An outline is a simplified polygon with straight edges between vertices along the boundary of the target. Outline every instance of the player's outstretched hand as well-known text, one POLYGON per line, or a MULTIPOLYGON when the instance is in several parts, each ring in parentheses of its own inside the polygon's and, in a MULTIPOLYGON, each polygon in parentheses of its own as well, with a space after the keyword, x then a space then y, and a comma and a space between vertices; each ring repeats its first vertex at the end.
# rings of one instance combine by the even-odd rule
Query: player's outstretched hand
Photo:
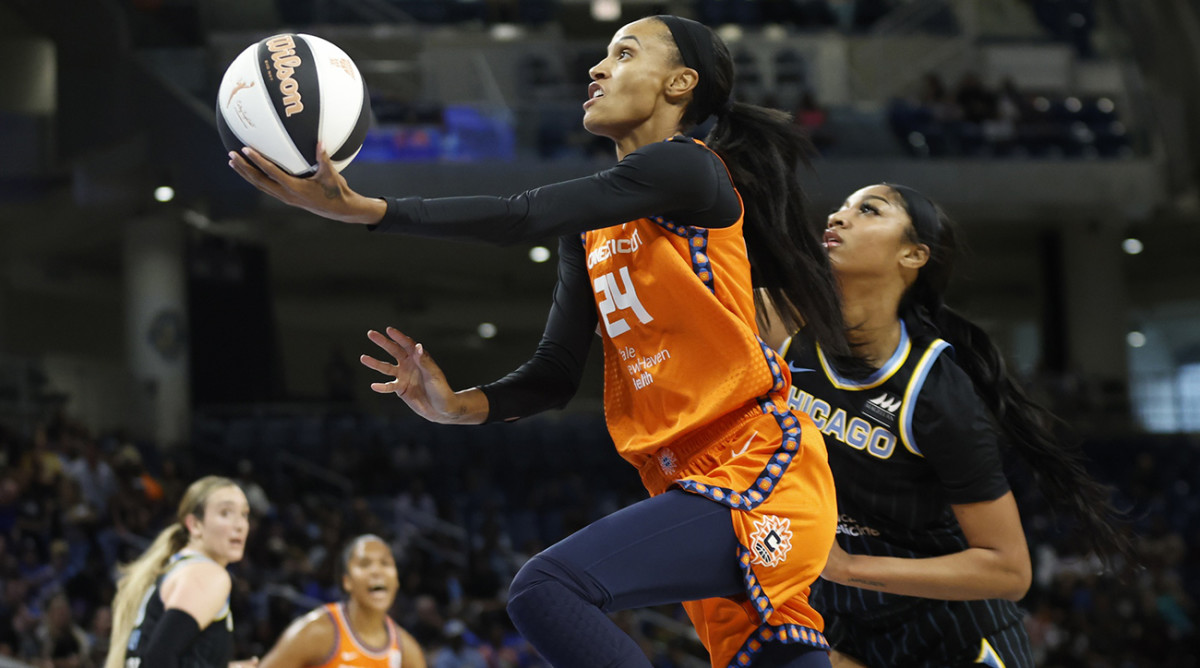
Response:
POLYGON ((317 144, 318 171, 310 178, 301 178, 290 175, 252 148, 244 147, 241 154, 231 151, 229 155, 229 165, 243 178, 261 191, 287 204, 304 209, 321 216, 346 223, 371 224, 378 223, 386 211, 386 203, 381 199, 364 197, 351 189, 345 179, 333 166, 322 146, 317 144))
POLYGON ((474 388, 457 393, 451 388, 442 371, 421 344, 394 328, 387 327, 384 334, 374 330, 368 331, 368 338, 394 359, 394 363, 385 362, 368 355, 361 355, 360 360, 365 366, 393 378, 389 381, 371 383, 371 389, 380 394, 394 393, 419 415, 430 421, 445 424, 480 424, 486 420, 488 412, 486 396, 479 390, 474 388))

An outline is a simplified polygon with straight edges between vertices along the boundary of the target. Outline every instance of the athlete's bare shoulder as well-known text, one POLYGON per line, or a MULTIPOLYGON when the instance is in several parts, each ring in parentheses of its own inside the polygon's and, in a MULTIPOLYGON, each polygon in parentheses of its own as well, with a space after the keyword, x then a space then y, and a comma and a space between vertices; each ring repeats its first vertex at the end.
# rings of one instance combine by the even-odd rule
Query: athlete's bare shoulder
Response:
POLYGON ((271 650, 259 664, 259 668, 300 668, 322 663, 334 652, 337 639, 337 632, 330 614, 325 607, 318 607, 293 621, 271 650))

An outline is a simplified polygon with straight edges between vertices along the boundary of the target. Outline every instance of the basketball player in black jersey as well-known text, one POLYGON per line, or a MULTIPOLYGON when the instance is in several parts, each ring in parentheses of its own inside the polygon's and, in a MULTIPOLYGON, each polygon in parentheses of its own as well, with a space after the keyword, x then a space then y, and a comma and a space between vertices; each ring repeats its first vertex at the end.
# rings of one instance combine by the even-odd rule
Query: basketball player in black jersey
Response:
POLYGON ((233 622, 228 599, 232 584, 226 566, 242 559, 249 527, 249 504, 243 491, 231 480, 210 475, 190 484, 177 509, 177 521, 161 532, 151 546, 134 562, 124 567, 113 605, 113 633, 104 668, 252 668, 258 664, 257 658, 233 663, 233 622))
POLYGON ((1033 666, 1021 611, 1015 604, 1027 591, 1031 578, 1030 558, 1015 501, 1001 466, 1001 447, 1012 447, 1032 469, 1049 501, 1074 516, 1097 552, 1113 563, 1117 555, 1129 556, 1129 546, 1104 487, 1087 475, 1080 450, 1059 442, 1048 428, 1053 416, 1029 400, 1007 372, 998 351, 981 329, 942 304, 958 245, 951 220, 927 197, 904 186, 884 184, 860 189, 828 218, 823 240, 840 286, 850 342, 874 372, 845 377, 802 329, 789 339, 786 331, 764 330, 768 343, 781 348, 792 375, 791 405, 808 413, 825 435, 837 491, 839 519, 836 541, 821 579, 813 586, 812 605, 825 616, 827 637, 836 650, 834 664, 900 668, 980 665, 1015 668, 1033 666))

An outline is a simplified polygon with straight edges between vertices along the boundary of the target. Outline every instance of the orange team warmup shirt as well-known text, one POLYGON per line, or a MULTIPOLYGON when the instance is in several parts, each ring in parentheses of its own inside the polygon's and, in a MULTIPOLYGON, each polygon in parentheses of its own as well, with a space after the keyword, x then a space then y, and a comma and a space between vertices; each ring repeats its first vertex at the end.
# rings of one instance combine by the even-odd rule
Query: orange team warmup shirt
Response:
POLYGON ((742 606, 717 606, 702 601, 685 604, 716 666, 748 664, 767 638, 826 648, 821 617, 807 604, 809 585, 821 573, 834 537, 836 504, 824 441, 806 414, 790 412, 785 399, 791 376, 778 354, 758 338, 750 273, 741 220, 726 228, 699 228, 653 216, 583 234, 588 275, 594 288, 605 357, 605 416, 620 455, 640 470, 645 486, 655 496, 674 485, 729 506, 741 547, 737 556, 744 573, 747 597, 742 606))
POLYGON ((327 659, 313 668, 400 668, 402 661, 399 634, 393 621, 385 616, 388 633, 388 643, 382 648, 370 648, 356 637, 346 617, 343 603, 331 603, 323 606, 334 625, 336 638, 333 650, 327 659))

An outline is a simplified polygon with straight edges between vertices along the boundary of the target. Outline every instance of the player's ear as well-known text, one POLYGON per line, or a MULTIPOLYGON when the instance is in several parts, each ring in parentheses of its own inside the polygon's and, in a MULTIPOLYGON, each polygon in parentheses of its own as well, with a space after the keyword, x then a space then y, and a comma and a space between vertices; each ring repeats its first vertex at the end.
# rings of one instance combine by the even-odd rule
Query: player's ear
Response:
POLYGON ((188 513, 184 519, 184 526, 188 533, 189 537, 200 537, 201 519, 194 514, 188 513))
POLYGON ((699 76, 696 70, 688 67, 679 67, 674 70, 667 80, 665 93, 668 99, 673 102, 677 102, 688 96, 693 92, 697 85, 699 80, 699 76))
POLYGON ((905 248, 901 256, 901 263, 904 267, 918 270, 928 262, 930 255, 930 251, 928 245, 924 244, 909 244, 905 248))

